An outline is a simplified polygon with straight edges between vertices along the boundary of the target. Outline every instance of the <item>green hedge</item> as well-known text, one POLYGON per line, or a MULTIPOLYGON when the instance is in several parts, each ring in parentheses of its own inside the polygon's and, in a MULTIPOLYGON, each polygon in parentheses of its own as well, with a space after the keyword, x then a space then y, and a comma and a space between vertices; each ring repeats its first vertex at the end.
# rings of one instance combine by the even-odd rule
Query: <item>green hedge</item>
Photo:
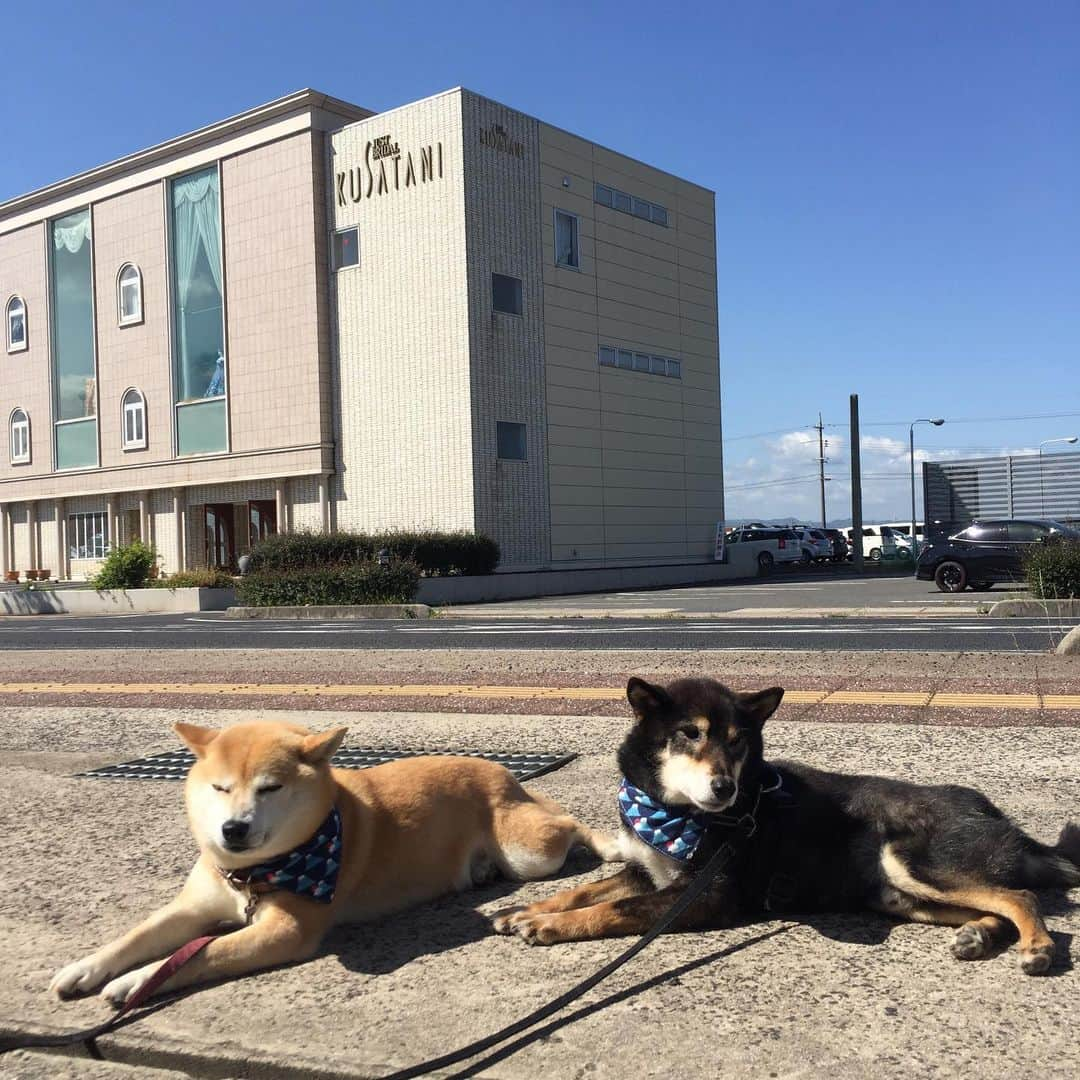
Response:
POLYGON ((414 599, 419 584, 420 569, 414 562, 392 561, 389 565, 367 562, 316 568, 262 570, 244 575, 237 584, 237 597, 241 604, 255 607, 278 606, 381 604, 409 603, 414 599))
POLYGON ((187 571, 177 572, 167 577, 153 580, 148 583, 151 587, 168 589, 187 588, 232 588, 235 584, 235 578, 225 571, 217 569, 198 569, 187 571))
POLYGON ((386 549, 392 559, 415 563, 424 576, 483 575, 492 573, 498 565, 500 554, 498 544, 487 536, 470 532, 393 531, 368 534, 344 532, 325 533, 301 532, 271 536, 253 547, 248 571, 255 573, 350 565, 374 560, 380 550, 386 549))
POLYGON ((1071 599, 1080 598, 1080 542, 1051 540, 1045 543, 1033 545, 1025 563, 1025 572, 1032 596, 1039 599, 1071 599))
POLYGON ((108 552, 100 569, 90 582, 93 588, 100 590, 142 588, 147 584, 151 569, 156 561, 156 553, 152 547, 136 540, 126 545, 114 548, 108 552))

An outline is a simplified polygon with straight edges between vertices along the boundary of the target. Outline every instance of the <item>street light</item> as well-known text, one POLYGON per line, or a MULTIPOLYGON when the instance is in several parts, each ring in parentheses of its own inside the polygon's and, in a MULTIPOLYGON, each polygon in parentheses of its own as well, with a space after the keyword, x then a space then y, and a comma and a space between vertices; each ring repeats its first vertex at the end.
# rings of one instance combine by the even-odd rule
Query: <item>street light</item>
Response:
POLYGON ((1045 502, 1043 476, 1043 446, 1048 444, 1060 442, 1074 444, 1078 442, 1078 436, 1072 434, 1072 436, 1047 439, 1040 442, 1039 447, 1039 467, 1040 489, 1040 513, 1045 517, 1045 502))
POLYGON ((918 547, 916 533, 916 506, 915 483, 914 434, 914 426, 919 423, 926 423, 938 427, 942 426, 946 422, 941 417, 931 419, 918 419, 912 422, 909 428, 910 465, 911 487, 911 542, 912 562, 914 566, 918 552, 918 547))

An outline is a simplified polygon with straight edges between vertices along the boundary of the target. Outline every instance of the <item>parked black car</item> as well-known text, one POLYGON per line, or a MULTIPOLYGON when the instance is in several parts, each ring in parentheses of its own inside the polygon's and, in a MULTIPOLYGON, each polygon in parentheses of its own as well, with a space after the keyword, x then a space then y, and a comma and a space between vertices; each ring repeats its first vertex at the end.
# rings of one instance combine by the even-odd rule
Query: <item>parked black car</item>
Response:
POLYGON ((827 538, 831 541, 832 547, 832 562, 845 562, 850 552, 850 546, 846 538, 841 530, 833 528, 827 528, 822 530, 827 538))
POLYGON ((1059 522, 1048 519, 1009 519, 973 522, 965 529, 945 539, 934 539, 923 547, 917 562, 916 577, 921 580, 933 580, 942 592, 959 592, 968 587, 978 591, 989 589, 994 582, 1022 580, 1024 555, 1033 545, 1057 538, 1061 539, 1080 540, 1080 532, 1059 522))

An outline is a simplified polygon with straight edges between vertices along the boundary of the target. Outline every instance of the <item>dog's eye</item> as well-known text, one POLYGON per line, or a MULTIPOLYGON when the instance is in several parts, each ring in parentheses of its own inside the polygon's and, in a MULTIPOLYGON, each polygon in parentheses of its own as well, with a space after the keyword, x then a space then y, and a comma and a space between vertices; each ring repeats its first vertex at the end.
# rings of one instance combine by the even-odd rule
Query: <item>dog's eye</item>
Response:
POLYGON ((682 726, 679 730, 681 734, 691 740, 697 740, 701 734, 700 729, 695 725, 690 724, 682 726))
POLYGON ((221 793, 228 793, 231 789, 229 787, 221 785, 215 783, 216 784, 212 784, 213 791, 214 790, 221 793))
POLYGON ((256 790, 258 795, 263 795, 275 792, 282 788, 282 784, 277 783, 275 784, 268 784, 260 787, 256 790))
POLYGON ((739 731, 735 731, 729 738, 729 745, 733 748, 738 748, 742 746, 745 741, 743 733, 739 731))

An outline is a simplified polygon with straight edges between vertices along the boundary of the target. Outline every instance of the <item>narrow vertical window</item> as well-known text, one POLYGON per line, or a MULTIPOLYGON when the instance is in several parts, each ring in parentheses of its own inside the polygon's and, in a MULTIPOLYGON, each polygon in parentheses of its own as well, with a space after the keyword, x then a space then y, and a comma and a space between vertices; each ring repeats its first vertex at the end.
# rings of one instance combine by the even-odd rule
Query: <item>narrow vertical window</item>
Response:
POLYGON ((7 346, 7 351, 11 353, 26 350, 27 344, 26 305, 20 296, 11 296, 6 306, 7 346))
POLYGON ((360 258, 359 253, 358 228, 354 227, 334 232, 332 240, 332 255, 333 269, 338 270, 359 265, 360 258))
POLYGON ((497 457, 502 460, 514 460, 523 461, 527 459, 526 428, 525 424, 499 421, 497 425, 497 457))
POLYGON ((137 388, 131 388, 124 393, 122 400, 122 446, 123 450, 142 449, 147 446, 145 398, 137 388))
POLYGON ((183 455, 226 451, 227 447, 226 399, 227 385, 224 324, 224 287, 221 247, 220 193, 217 167, 212 167, 173 180, 171 187, 171 254, 173 286, 175 392, 178 452, 183 455))
POLYGON ((494 311, 510 314, 521 315, 523 310, 522 283, 520 279, 505 275, 492 273, 492 305, 494 311))
POLYGON ((577 216, 561 210, 555 209, 555 256, 557 265, 576 269, 580 267, 578 220, 577 216))
POLYGON ((12 413, 9 420, 10 439, 9 443, 11 464, 25 464, 31 461, 30 443, 30 424, 28 415, 23 409, 15 409, 12 413))
POLYGON ((124 265, 119 271, 117 282, 118 321, 120 326, 130 325, 140 323, 143 317, 142 300, 142 284, 141 273, 137 267, 130 263, 124 265))

